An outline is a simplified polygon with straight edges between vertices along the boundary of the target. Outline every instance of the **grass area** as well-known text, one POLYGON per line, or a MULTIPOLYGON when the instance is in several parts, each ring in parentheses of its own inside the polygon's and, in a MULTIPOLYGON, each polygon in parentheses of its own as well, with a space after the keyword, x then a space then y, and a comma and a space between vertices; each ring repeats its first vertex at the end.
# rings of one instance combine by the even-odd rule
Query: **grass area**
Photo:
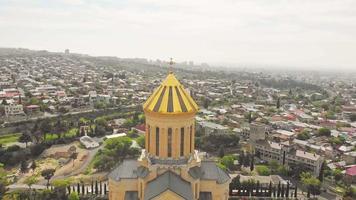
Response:
MULTIPOLYGON (((73 128, 69 130, 63 134, 62 135, 63 138, 70 138, 76 136, 78 128, 73 128)), ((58 135, 56 134, 47 134, 46 137, 46 141, 51 141, 57 139, 58 139, 58 135)))
POLYGON ((19 133, 13 133, 15 134, 11 134, 1 135, 0 138, 0 144, 2 145, 10 143, 17 142, 19 137, 22 135, 19 133))

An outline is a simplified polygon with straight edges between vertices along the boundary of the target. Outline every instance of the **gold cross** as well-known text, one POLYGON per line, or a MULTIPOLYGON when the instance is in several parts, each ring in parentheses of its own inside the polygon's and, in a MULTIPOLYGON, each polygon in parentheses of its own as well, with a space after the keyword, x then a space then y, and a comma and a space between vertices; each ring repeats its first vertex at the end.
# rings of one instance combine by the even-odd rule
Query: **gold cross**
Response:
POLYGON ((173 64, 176 64, 173 62, 173 58, 170 58, 169 67, 169 73, 173 73, 173 64))

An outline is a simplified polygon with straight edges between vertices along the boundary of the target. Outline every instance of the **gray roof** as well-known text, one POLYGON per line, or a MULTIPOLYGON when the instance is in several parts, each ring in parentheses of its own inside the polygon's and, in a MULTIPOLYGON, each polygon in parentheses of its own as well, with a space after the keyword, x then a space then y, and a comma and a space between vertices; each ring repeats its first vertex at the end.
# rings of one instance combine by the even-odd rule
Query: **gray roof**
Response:
POLYGON ((144 199, 147 200, 154 198, 168 190, 169 190, 175 193, 183 198, 187 200, 189 200, 193 199, 193 194, 192 189, 190 183, 184 180, 179 176, 173 172, 169 171, 168 171, 148 183, 146 188, 145 189, 145 195, 144 199))
POLYGON ((138 167, 138 163, 137 160, 132 160, 126 159, 117 167, 109 174, 109 178, 114 179, 112 180, 118 181, 121 179, 137 179, 138 177, 142 177, 142 178, 147 176, 149 172, 148 169, 142 166, 138 167))
POLYGON ((139 200, 138 197, 138 192, 136 191, 126 191, 125 194, 124 200, 139 200))
POLYGON ((191 178, 197 179, 199 178, 203 180, 214 180, 219 184, 225 183, 226 182, 230 180, 230 177, 227 172, 218 167, 214 161, 202 161, 200 167, 194 167, 189 170, 189 174, 193 177, 191 178))

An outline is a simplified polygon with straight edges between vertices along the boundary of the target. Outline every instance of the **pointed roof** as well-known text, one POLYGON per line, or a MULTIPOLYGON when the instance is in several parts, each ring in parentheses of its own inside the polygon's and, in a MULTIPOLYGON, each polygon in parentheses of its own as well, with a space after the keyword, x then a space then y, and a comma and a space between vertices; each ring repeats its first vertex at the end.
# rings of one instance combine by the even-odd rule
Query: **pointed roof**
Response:
POLYGON ((145 193, 144 200, 154 199, 156 197, 168 190, 174 192, 185 200, 189 200, 194 199, 193 196, 192 187, 191 189, 191 184, 183 179, 172 171, 166 171, 166 172, 160 175, 155 179, 147 183, 147 185, 145 188, 145 193))
POLYGON ((143 106, 144 111, 153 112, 164 114, 172 114, 189 113, 193 113, 197 112, 199 108, 195 102, 192 98, 187 92, 184 88, 182 84, 178 81, 171 71, 166 78, 161 84, 148 99, 143 106))

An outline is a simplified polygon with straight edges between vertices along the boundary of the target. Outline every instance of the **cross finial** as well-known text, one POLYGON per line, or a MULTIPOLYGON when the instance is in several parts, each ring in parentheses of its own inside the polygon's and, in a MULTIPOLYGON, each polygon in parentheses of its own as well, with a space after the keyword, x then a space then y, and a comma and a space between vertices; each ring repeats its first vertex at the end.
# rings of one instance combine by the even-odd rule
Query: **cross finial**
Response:
POLYGON ((169 67, 169 73, 173 73, 173 67, 174 61, 173 63, 173 58, 170 58, 169 67))

